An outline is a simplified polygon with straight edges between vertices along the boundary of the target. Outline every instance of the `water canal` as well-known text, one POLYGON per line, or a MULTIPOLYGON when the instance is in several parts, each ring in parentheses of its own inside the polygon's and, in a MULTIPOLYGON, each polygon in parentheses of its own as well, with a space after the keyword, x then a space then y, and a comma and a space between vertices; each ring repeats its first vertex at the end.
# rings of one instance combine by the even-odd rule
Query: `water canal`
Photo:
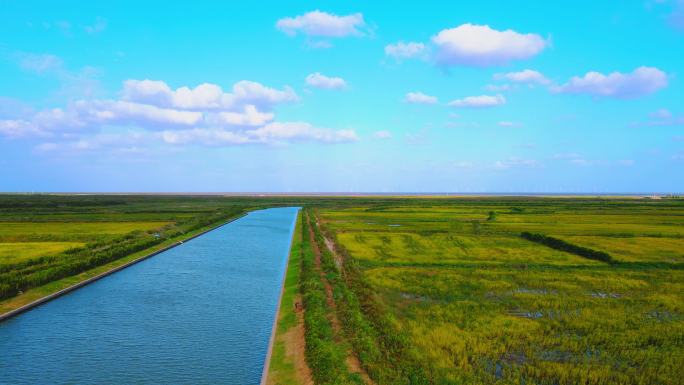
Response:
POLYGON ((298 208, 275 208, 253 212, 242 218, 13 318, 0 323, 0 384, 225 384, 246 385, 259 383, 281 288, 298 208))

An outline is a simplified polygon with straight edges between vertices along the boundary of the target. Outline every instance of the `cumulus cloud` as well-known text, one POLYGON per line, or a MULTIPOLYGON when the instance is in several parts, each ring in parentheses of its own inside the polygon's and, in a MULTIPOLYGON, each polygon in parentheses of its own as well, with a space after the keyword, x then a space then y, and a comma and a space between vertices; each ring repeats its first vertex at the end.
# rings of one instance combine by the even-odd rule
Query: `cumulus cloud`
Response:
POLYGON ((384 50, 386 55, 393 57, 396 59, 405 59, 418 57, 424 54, 426 48, 424 43, 411 42, 405 43, 399 40, 399 42, 387 45, 384 50))
POLYGON ((219 112, 215 114, 208 115, 207 120, 211 125, 228 126, 260 126, 266 124, 274 119, 274 114, 269 112, 261 112, 253 105, 246 105, 243 112, 219 112))
POLYGON ((451 101, 448 105, 453 107, 462 108, 484 108, 493 107, 505 104, 506 100, 504 96, 500 94, 495 95, 489 95, 471 96, 451 101))
POLYGON ((317 72, 308 75, 305 80, 306 84, 313 87, 317 88, 328 89, 342 89, 346 88, 347 84, 343 78, 337 77, 329 77, 320 73, 321 72, 317 72))
POLYGON ((154 138, 149 134, 144 132, 130 131, 118 133, 100 133, 89 136, 86 138, 78 138, 73 140, 46 142, 41 143, 35 147, 35 150, 42 152, 80 153, 107 150, 113 150, 114 153, 123 154, 140 153, 145 151, 139 147, 142 144, 150 144, 154 138))
POLYGON ((194 88, 183 87, 173 90, 164 81, 144 80, 128 80, 124 82, 124 88, 122 94, 123 99, 129 101, 149 104, 158 106, 185 109, 199 109, 203 110, 220 109, 228 110, 241 108, 248 104, 254 105, 267 110, 276 104, 298 101, 298 96, 290 87, 286 87, 282 90, 267 87, 257 82, 243 80, 234 85, 231 93, 224 92, 221 87, 215 84, 207 83, 200 84, 194 88))
POLYGON ((249 139, 246 135, 223 129, 217 128, 196 128, 188 130, 170 131, 165 131, 160 134, 165 143, 178 145, 191 144, 199 144, 209 146, 218 146, 242 144, 249 143, 249 139))
POLYGON ((432 41, 436 48, 436 63, 443 66, 467 66, 482 67, 504 65, 514 60, 526 59, 535 56, 550 43, 537 34, 524 34, 511 30, 500 31, 491 28, 487 25, 475 25, 468 23, 454 28, 441 30, 437 35, 432 37, 432 41))
POLYGON ((517 72, 501 73, 493 75, 496 80, 507 80, 514 83, 527 84, 532 84, 547 85, 551 83, 543 74, 537 71, 529 69, 525 69, 525 70, 517 72))
POLYGON ((345 129, 343 130, 334 130, 326 128, 319 128, 305 122, 274 122, 254 130, 247 131, 247 134, 256 138, 260 141, 265 142, 289 140, 311 140, 321 142, 333 143, 352 142, 359 139, 354 130, 345 129))
POLYGON ((277 104, 294 101, 298 98, 291 89, 277 90, 256 82, 246 81, 237 82, 230 93, 224 92, 218 85, 206 83, 193 88, 183 87, 174 90, 163 81, 143 80, 129 80, 124 83, 120 99, 84 99, 69 103, 66 107, 24 112, 23 116, 0 119, 0 135, 11 137, 41 137, 50 140, 43 149, 58 148, 76 149, 93 147, 82 143, 92 143, 92 137, 108 127, 141 129, 148 135, 169 144, 194 144, 219 146, 233 144, 286 143, 292 141, 314 141, 326 143, 350 142, 359 139, 352 129, 337 130, 316 127, 306 122, 277 122, 272 108, 277 104), (54 144, 69 139, 69 144, 63 146, 54 144), (74 141, 75 136, 84 142, 74 141))
POLYGON ((436 104, 438 101, 437 97, 425 94, 421 92, 410 92, 406 94, 405 99, 404 99, 406 103, 417 104, 436 104))
POLYGON ((613 72, 607 75, 597 72, 589 72, 582 77, 576 76, 572 78, 566 83, 560 86, 552 88, 554 92, 573 94, 587 94, 602 97, 620 98, 624 99, 635 98, 651 94, 667 86, 668 84, 668 78, 666 73, 657 68, 642 66, 629 73, 613 72))
POLYGON ((339 16, 318 10, 294 17, 288 17, 278 20, 276 24, 276 28, 291 36, 301 33, 313 37, 329 37, 337 38, 349 36, 359 36, 364 34, 361 29, 365 24, 362 13, 357 13, 344 16, 339 16))
POLYGON ((8 137, 38 136, 40 133, 31 122, 25 120, 15 119, 8 119, 6 120, 0 120, 0 135, 8 137))

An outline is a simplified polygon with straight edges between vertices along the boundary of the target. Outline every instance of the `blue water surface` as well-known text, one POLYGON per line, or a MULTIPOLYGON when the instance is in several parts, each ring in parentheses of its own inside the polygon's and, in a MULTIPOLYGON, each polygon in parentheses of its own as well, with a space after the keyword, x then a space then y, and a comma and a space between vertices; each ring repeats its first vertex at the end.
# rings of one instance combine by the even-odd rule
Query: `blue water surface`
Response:
POLYGON ((298 208, 275 208, 253 212, 242 218, 16 317, 0 323, 0 384, 225 384, 246 385, 259 383, 281 288, 298 208))

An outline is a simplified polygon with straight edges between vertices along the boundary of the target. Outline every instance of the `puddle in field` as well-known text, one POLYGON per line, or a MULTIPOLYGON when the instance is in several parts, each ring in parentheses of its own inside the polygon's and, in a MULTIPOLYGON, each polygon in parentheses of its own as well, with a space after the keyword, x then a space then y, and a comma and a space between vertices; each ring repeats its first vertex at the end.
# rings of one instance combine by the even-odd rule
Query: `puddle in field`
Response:
POLYGON ((402 225, 398 224, 388 224, 388 227, 399 227, 402 225))
POLYGON ((539 289, 519 288, 509 292, 512 294, 524 294, 545 295, 554 295, 558 294, 555 290, 539 289))
POLYGON ((419 301, 421 302, 429 300, 428 296, 424 296, 408 293, 403 292, 399 295, 404 299, 415 301, 419 301))
POLYGON ((510 315, 530 319, 539 319, 543 318, 554 319, 559 319, 570 316, 579 316, 581 313, 579 309, 576 309, 572 311, 548 310, 534 310, 530 311, 522 310, 514 310, 506 312, 510 315))
POLYGON ((611 298, 617 299, 622 297, 622 294, 616 293, 596 292, 592 292, 594 293, 590 293, 591 297, 598 298, 602 299, 611 298))
POLYGON ((678 318, 676 314, 668 311, 652 311, 647 314, 647 317, 657 319, 655 320, 664 321, 671 321, 677 318, 678 318))
POLYGON ((548 351, 543 351, 539 354, 539 358, 545 361, 557 362, 561 363, 565 362, 569 362, 573 360, 574 356, 572 353, 558 350, 546 350, 548 351))

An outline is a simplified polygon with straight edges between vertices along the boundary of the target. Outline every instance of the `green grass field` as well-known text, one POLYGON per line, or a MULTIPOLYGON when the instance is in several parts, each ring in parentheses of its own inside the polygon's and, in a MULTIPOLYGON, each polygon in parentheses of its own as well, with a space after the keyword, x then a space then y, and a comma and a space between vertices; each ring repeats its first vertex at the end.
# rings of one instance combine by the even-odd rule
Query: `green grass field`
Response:
MULTIPOLYGON (((380 334, 396 334, 401 353, 384 358, 385 368, 369 371, 378 383, 496 384, 680 384, 684 355, 684 206, 681 201, 658 202, 639 200, 533 199, 440 200, 428 205, 423 202, 404 202, 348 208, 321 208, 318 213, 324 227, 346 253, 351 269, 357 269, 361 282, 348 282, 363 297, 365 284, 371 293, 361 307, 381 309, 363 312, 380 334), (609 253, 616 263, 609 264, 551 248, 519 237, 524 230, 544 234, 581 246, 609 253), (404 381, 402 366, 418 365, 422 373, 415 381, 404 381)), ((378 360, 367 360, 370 370, 378 360)))
POLYGON ((70 249, 75 248, 83 247, 86 243, 78 242, 0 242, 0 264, 6 264, 22 262, 30 259, 48 255, 55 255, 70 249))
POLYGON ((297 218, 297 223, 292 240, 292 244, 282 295, 280 299, 280 310, 276 327, 276 331, 267 378, 269 385, 297 385, 307 381, 302 369, 298 371, 298 367, 306 366, 303 351, 297 351, 297 344, 304 342, 303 323, 302 317, 297 315, 295 303, 301 301, 299 293, 299 282, 301 274, 302 254, 302 219, 301 212, 297 218), (303 330, 295 330, 299 327, 303 330))

